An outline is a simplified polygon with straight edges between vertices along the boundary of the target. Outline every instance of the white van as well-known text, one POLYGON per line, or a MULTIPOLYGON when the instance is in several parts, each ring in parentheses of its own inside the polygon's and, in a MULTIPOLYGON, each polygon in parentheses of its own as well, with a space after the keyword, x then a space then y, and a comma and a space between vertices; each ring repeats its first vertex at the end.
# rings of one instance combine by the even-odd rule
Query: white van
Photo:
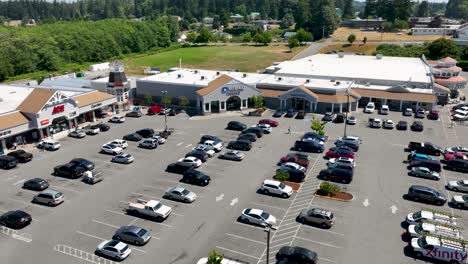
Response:
POLYGON ((373 113, 375 109, 375 104, 373 102, 369 102, 366 106, 364 110, 364 113, 373 113))
POLYGON ((467 241, 460 239, 455 239, 444 237, 428 236, 424 236, 420 238, 412 238, 410 245, 412 247, 414 254, 418 258, 428 258, 445 261, 453 264, 457 264, 468 263, 468 250, 466 245, 467 241))

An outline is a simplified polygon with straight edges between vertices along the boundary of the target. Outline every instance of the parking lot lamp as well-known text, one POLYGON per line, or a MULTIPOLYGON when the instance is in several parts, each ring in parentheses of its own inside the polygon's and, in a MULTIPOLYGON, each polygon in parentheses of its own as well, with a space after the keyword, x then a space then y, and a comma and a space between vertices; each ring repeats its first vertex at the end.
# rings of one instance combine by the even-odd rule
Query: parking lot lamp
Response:
POLYGON ((167 102, 165 98, 167 93, 167 90, 163 90, 162 93, 162 99, 164 103, 164 108, 165 124, 165 132, 169 131, 168 130, 167 125, 167 102))
POLYGON ((269 264, 269 258, 270 242, 270 233, 272 229, 275 230, 277 229, 277 227, 267 224, 265 227, 264 231, 267 233, 267 244, 266 259, 266 263, 269 264))
POLYGON ((349 87, 346 91, 347 101, 347 106, 345 118, 344 135, 345 138, 347 134, 347 124, 349 109, 350 108, 349 101, 350 94, 349 92, 350 88, 349 87))

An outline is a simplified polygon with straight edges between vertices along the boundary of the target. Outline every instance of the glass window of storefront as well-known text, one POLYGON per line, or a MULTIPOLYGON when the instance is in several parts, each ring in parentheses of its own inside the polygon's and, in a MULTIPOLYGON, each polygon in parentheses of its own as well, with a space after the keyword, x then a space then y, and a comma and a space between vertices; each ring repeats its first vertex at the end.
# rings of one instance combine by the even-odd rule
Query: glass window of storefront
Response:
POLYGON ((68 129, 68 121, 66 117, 64 116, 63 116, 53 120, 51 125, 50 126, 50 132, 53 134, 64 131, 68 129))

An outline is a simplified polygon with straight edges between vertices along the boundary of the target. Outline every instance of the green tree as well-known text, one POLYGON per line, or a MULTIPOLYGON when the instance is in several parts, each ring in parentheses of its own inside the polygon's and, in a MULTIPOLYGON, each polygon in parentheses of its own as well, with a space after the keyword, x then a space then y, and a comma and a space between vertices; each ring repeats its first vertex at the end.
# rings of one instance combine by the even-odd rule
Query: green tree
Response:
POLYGON ((354 34, 350 34, 347 39, 347 41, 351 44, 353 44, 354 41, 356 41, 356 36, 354 34))
POLYGON ((262 39, 261 37, 262 42, 261 43, 266 46, 267 45, 272 42, 272 35, 267 31, 265 31, 262 35, 262 39))
POLYGON ((218 254, 216 250, 213 250, 209 255, 207 262, 207 264, 221 264, 221 263, 224 258, 224 254, 220 255, 218 254))
POLYGON ((409 27, 409 25, 407 21, 403 20, 400 20, 398 19, 393 22, 393 28, 396 30, 408 29, 409 27))
POLYGON ((178 99, 178 103, 179 105, 184 107, 189 105, 190 103, 189 99, 185 96, 180 96, 178 99))
POLYGON ((260 108, 264 106, 264 98, 261 96, 252 96, 250 99, 253 104, 255 108, 260 108))
POLYGON ((186 37, 187 42, 191 43, 195 43, 197 39, 197 34, 195 32, 191 32, 187 34, 187 39, 186 37))
POLYGON ((341 189, 338 185, 328 182, 322 182, 319 187, 318 193, 319 195, 328 196, 332 196, 332 197, 336 195, 336 193, 341 191, 341 189))
POLYGON ((364 45, 366 44, 368 40, 366 36, 365 36, 362 41, 364 45))
POLYGON ((172 103, 172 98, 168 96, 164 96, 161 101, 161 103, 169 105, 172 103))
POLYGON ((293 38, 289 38, 288 42, 288 46, 291 51, 292 51, 293 48, 299 47, 299 42, 297 38, 295 37, 291 37, 293 38))
POLYGON ((311 7, 311 11, 310 20, 306 24, 297 26, 302 27, 307 31, 312 33, 315 39, 319 39, 323 37, 327 37, 334 32, 338 25, 338 16, 337 18, 334 2, 334 0, 317 0, 310 3, 311 7))
POLYGON ((259 43, 263 43, 264 41, 263 34, 261 34, 258 32, 254 35, 253 40, 256 44, 257 46, 259 43))
POLYGON ((283 172, 277 172, 274 177, 274 179, 275 179, 282 182, 287 181, 288 181, 290 176, 289 173, 283 172))
POLYGON ((445 16, 451 18, 461 18, 465 19, 467 18, 468 10, 468 1, 464 0, 449 0, 447 3, 446 7, 445 16))
POLYGON ((417 8, 416 15, 416 16, 421 17, 428 17, 429 15, 429 2, 425 0, 421 2, 420 2, 417 8))
POLYGON ((203 26, 200 30, 198 35, 196 39, 196 43, 203 43, 205 44, 213 40, 213 35, 209 30, 208 28, 204 27, 203 26))
POLYGON ((459 47, 454 44, 452 40, 447 39, 443 38, 440 38, 436 40, 427 45, 426 49, 427 51, 427 57, 435 60, 440 59, 446 57, 459 58, 461 54, 461 51, 459 47))
POLYGON ((325 135, 325 131, 324 131, 326 123, 328 122, 321 122, 317 119, 314 116, 311 122, 311 130, 315 131, 316 132, 320 135, 324 136, 325 135))
POLYGON ((141 101, 143 105, 149 106, 153 105, 153 97, 150 95, 145 95, 142 99, 142 101, 141 101))
POLYGON ((353 0, 345 0, 344 3, 343 9, 343 13, 342 18, 345 19, 349 19, 354 17, 354 11, 353 4, 353 0))
POLYGON ((250 32, 248 32, 242 35, 242 42, 247 43, 251 42, 252 41, 252 37, 250 32))
POLYGON ((375 16, 377 13, 377 0, 366 0, 365 5, 364 15, 363 18, 367 18, 375 16))
POLYGON ((293 25, 295 21, 294 20, 294 16, 290 13, 286 13, 282 19, 281 20, 280 27, 283 29, 287 29, 293 25))
POLYGON ((468 46, 465 46, 461 52, 460 59, 462 60, 466 60, 464 61, 468 60, 468 46))
POLYGON ((302 28, 298 29, 295 36, 299 42, 301 44, 305 42, 310 41, 314 38, 313 37, 311 33, 306 31, 302 28))

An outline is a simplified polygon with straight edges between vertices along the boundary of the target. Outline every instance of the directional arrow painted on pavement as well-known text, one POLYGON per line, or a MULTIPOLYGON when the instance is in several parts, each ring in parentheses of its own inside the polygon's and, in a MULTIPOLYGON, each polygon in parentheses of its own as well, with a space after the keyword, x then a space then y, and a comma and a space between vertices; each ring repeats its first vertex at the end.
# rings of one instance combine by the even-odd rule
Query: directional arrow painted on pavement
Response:
POLYGON ((223 200, 224 196, 224 194, 222 194, 216 197, 216 202, 218 202, 222 200, 223 200))
POLYGON ((363 203, 364 206, 367 207, 370 205, 369 200, 367 199, 365 199, 363 203))
POLYGON ((390 208, 392 212, 392 214, 396 214, 396 213, 398 209, 395 205, 392 205, 390 208))
POLYGON ((233 206, 237 203, 238 203, 238 198, 234 198, 233 201, 232 199, 230 205, 233 206))

